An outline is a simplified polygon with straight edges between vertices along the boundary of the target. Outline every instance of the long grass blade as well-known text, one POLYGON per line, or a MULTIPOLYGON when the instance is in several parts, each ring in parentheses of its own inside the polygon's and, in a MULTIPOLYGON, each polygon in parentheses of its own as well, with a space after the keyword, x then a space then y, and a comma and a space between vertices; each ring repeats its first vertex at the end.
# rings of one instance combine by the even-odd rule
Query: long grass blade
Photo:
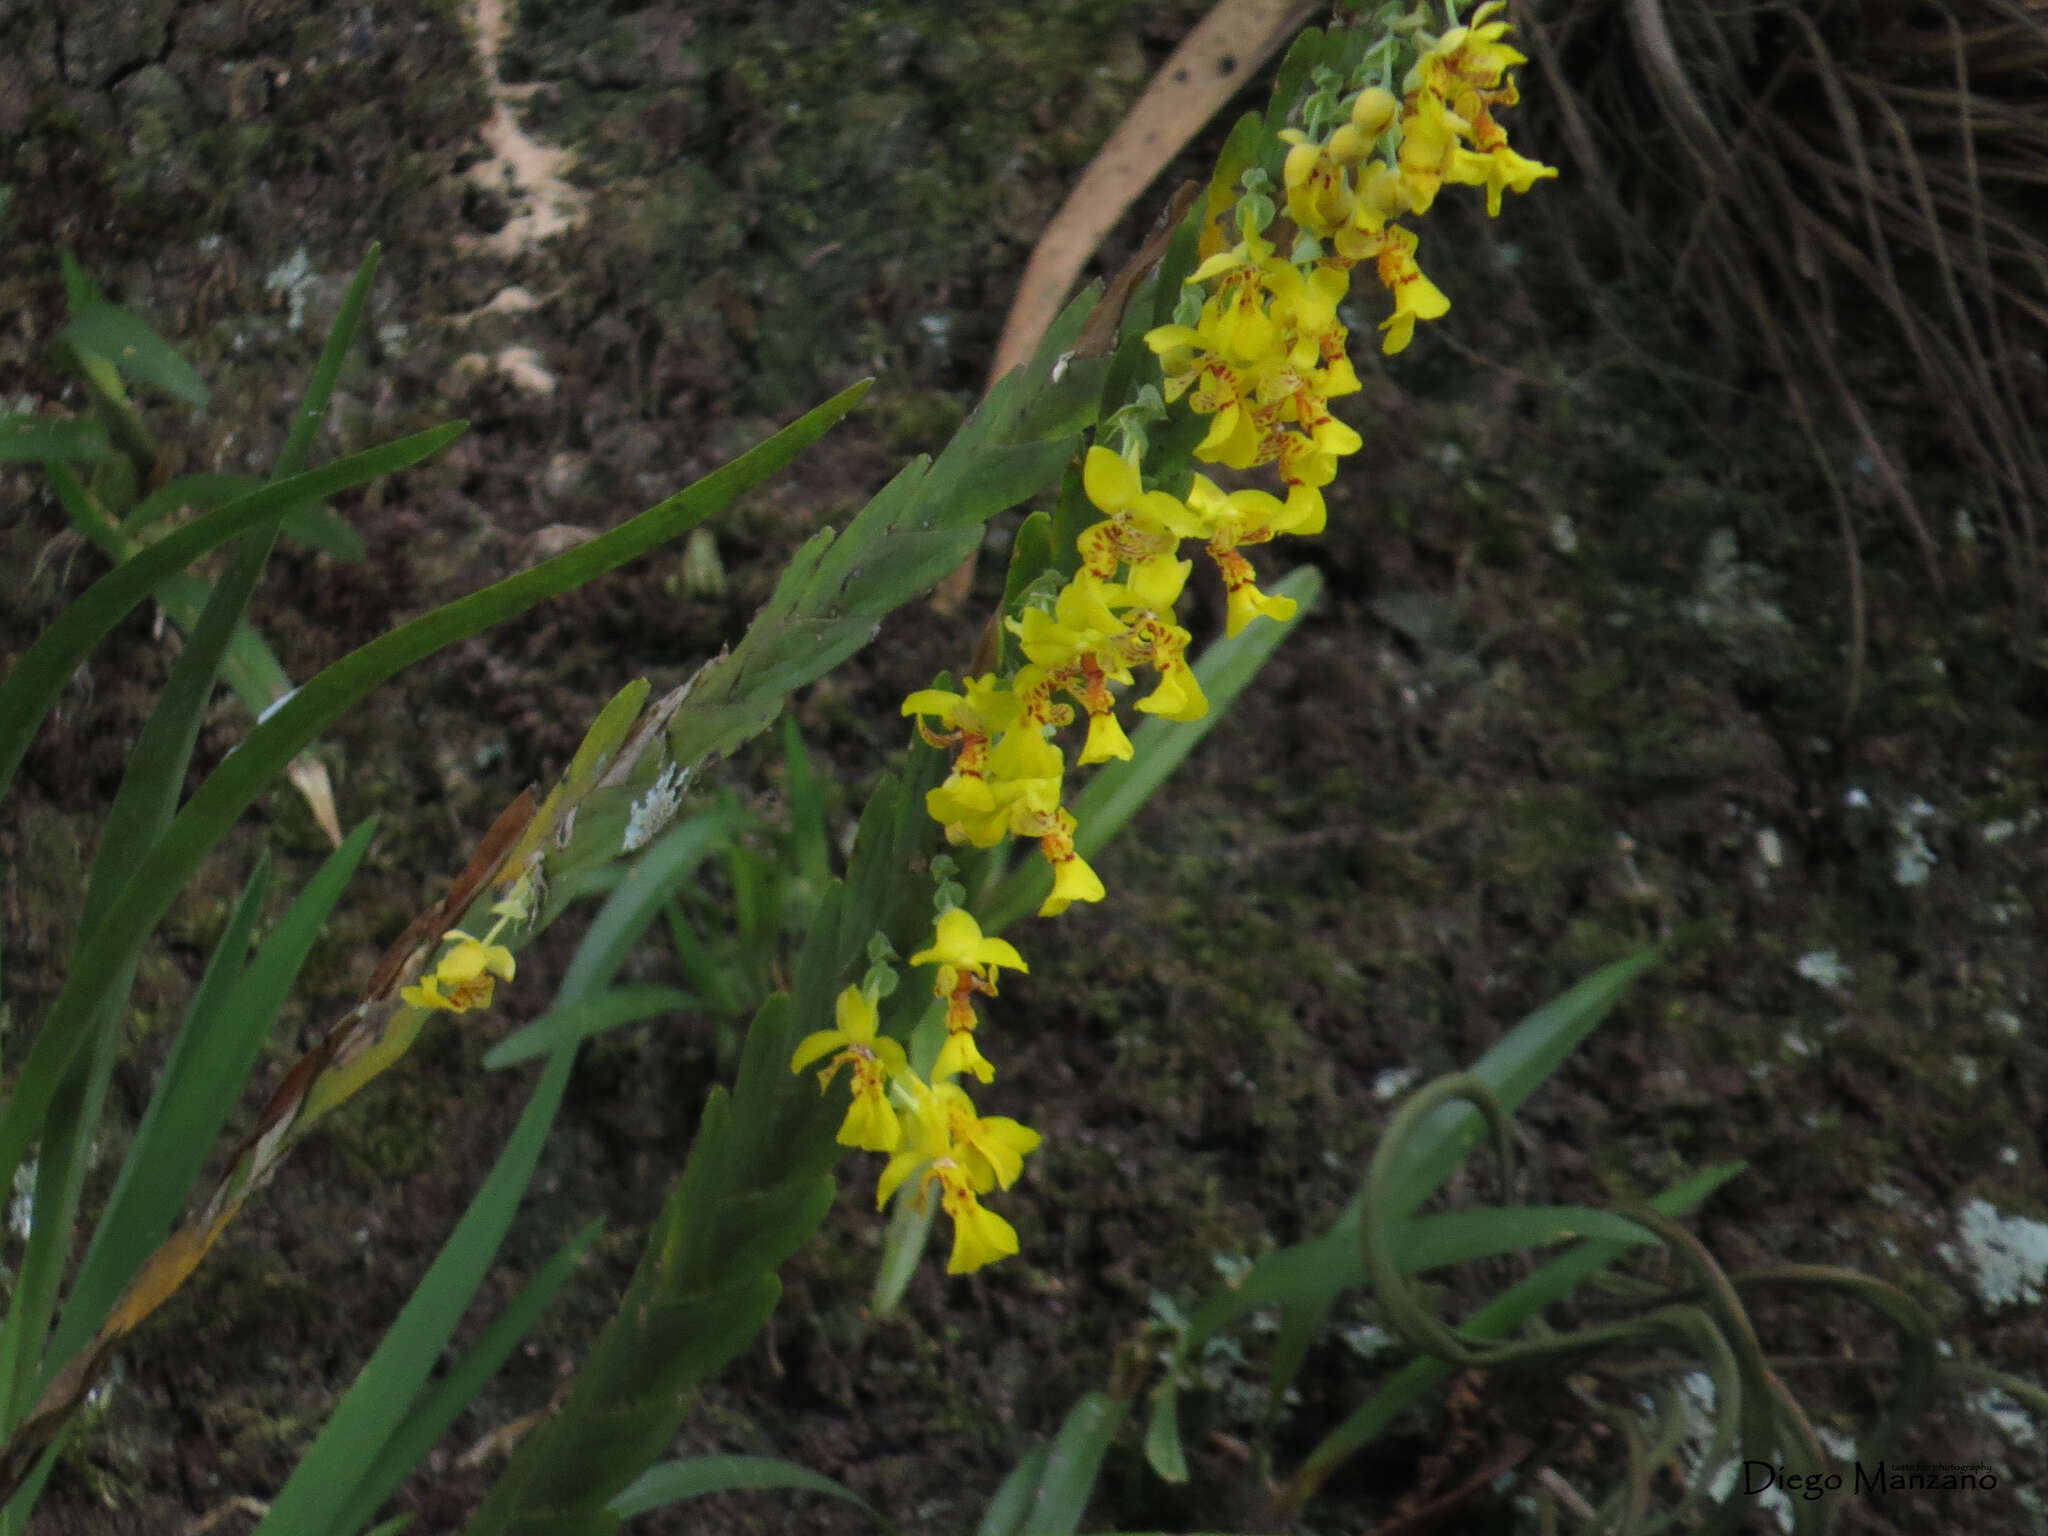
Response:
POLYGON ((96 582, 52 623, 15 665, 0 689, 0 797, 4 795, 40 724, 77 668, 108 633, 161 583, 213 549, 295 504, 325 498, 421 461, 457 437, 467 426, 459 421, 359 453, 250 493, 156 542, 96 582))
POLYGON ((1047 1443, 1035 1447, 1024 1455, 999 1486, 977 1524, 975 1536, 1017 1536, 1051 1454, 1051 1444, 1047 1443))
POLYGON ((427 1273, 257 1527, 257 1536, 335 1536, 365 1469, 365 1448, 386 1446, 405 1421, 418 1394, 487 1273, 534 1172, 569 1079, 574 1053, 566 1050, 551 1059, 491 1171, 427 1273))
MULTIPOLYGON (((1657 959, 1658 950, 1648 946, 1599 970, 1519 1022, 1475 1063, 1471 1071, 1490 1087, 1504 1109, 1512 1111, 1571 1055, 1612 1009, 1636 977, 1657 959)), ((1485 1136, 1485 1121, 1479 1110, 1461 1102, 1443 1105, 1425 1121, 1406 1150, 1396 1180, 1398 1208, 1406 1213, 1420 1207, 1485 1136)))
POLYGON ((361 1476, 331 1529, 344 1536, 363 1525, 410 1471, 421 1462, 455 1419, 466 1410, 534 1325, 601 1233, 602 1224, 594 1221, 581 1230, 541 1268, 459 1362, 410 1409, 361 1476))
POLYGON ((148 382, 192 406, 204 408, 211 397, 207 387, 183 356, 136 314, 101 298, 77 310, 68 324, 59 332, 57 340, 106 359, 128 376, 148 382))
POLYGON ((381 245, 373 243, 368 249, 338 309, 287 438, 272 471, 273 480, 286 478, 303 471, 314 437, 330 403, 333 391, 347 352, 360 327, 362 316, 381 261, 381 245))
POLYGON ((789 1490, 819 1493, 848 1502, 872 1515, 876 1512, 867 1502, 840 1483, 794 1463, 779 1458, 731 1455, 709 1455, 661 1463, 652 1467, 607 1506, 611 1514, 624 1519, 706 1494, 747 1490, 789 1490))
MULTIPOLYGON (((67 1298, 48 1356, 57 1368, 92 1337, 137 1269, 169 1232, 219 1132, 240 1096, 260 1050, 326 919, 375 834, 376 822, 365 822, 321 866, 234 984, 216 991, 203 982, 185 1026, 171 1052, 67 1298)), ((232 925, 222 941, 246 942, 247 928, 232 925)))
POLYGON ((69 1246, 90 1143, 97 1131, 123 1007, 140 950, 140 934, 104 933, 109 914, 172 816, 225 649, 265 568, 276 529, 275 518, 250 530, 187 641, 139 738, 103 827, 79 922, 80 950, 106 937, 115 974, 103 980, 73 1053, 34 1129, 42 1146, 32 1203, 33 1223, 0 1341, 0 1357, 7 1365, 5 1427, 11 1430, 29 1410, 38 1387, 42 1350, 69 1246))
POLYGON ((0 417, 0 462, 45 461, 106 461, 115 457, 115 450, 104 424, 93 418, 70 418, 39 414, 13 414, 0 417))
POLYGON ((690 995, 673 988, 651 985, 619 987, 580 1001, 557 1006, 495 1045, 484 1057, 485 1067, 495 1069, 507 1067, 651 1017, 688 1008, 693 1000, 690 995))
MULTIPOLYGON (((365 645, 312 678, 208 777, 145 860, 102 926, 85 944, 24 1065, 0 1125, 0 1188, 11 1178, 67 1066, 84 1043, 82 1024, 100 1008, 125 955, 136 951, 211 848, 293 757, 363 696, 406 666, 630 560, 721 510, 740 494, 778 470, 849 411, 867 389, 864 382, 845 390, 752 450, 614 531, 433 612, 365 645)), ((283 482, 258 495, 270 494, 293 482, 283 482)), ((150 552, 173 544, 176 534, 150 552)))
POLYGON ((1017 1529, 1020 1536, 1071 1536, 1080 1522, 1107 1450, 1128 1415, 1128 1404, 1098 1391, 1085 1395, 1067 1414, 1044 1462, 1028 1511, 1017 1529))

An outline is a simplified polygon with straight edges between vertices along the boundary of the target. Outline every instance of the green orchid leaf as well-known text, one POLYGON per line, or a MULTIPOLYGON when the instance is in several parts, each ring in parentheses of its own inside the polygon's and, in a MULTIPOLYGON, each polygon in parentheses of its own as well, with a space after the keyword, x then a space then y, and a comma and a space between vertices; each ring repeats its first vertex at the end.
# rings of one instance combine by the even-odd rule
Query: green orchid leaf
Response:
POLYGON ((789 1461, 767 1457, 726 1455, 697 1457, 660 1463, 650 1468, 608 1506, 611 1513, 625 1519, 689 1499, 720 1492, 764 1490, 787 1490, 819 1493, 848 1502, 873 1515, 873 1508, 843 1485, 789 1461))
POLYGON ((93 418, 70 418, 39 414, 0 415, 0 461, 113 461, 117 452, 103 423, 93 418))
POLYGON ((96 299, 75 310, 71 320, 58 334, 58 341, 110 361, 126 376, 148 382, 190 405, 205 408, 211 394, 192 367, 174 347, 132 312, 102 299, 96 299))

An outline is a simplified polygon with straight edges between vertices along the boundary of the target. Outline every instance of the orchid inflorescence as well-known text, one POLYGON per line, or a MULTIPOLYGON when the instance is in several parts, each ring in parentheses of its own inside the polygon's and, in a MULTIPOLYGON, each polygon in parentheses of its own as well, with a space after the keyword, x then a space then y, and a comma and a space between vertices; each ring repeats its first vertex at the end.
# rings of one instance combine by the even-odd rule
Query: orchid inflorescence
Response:
MULTIPOLYGON (((1136 710, 1180 722, 1202 718, 1209 706, 1186 655, 1192 637, 1174 613, 1194 565, 1178 553, 1186 539, 1200 541, 1221 576, 1231 637, 1261 617, 1290 620, 1295 601, 1261 592, 1246 549, 1285 535, 1315 535, 1326 525, 1323 488, 1364 440, 1329 410, 1330 399, 1359 390, 1340 311, 1354 266, 1369 260, 1395 305, 1380 327, 1386 354, 1407 347, 1417 321, 1441 317, 1450 303, 1416 264, 1417 236, 1399 221, 1428 211, 1444 184, 1482 186, 1495 216, 1504 190, 1524 191, 1556 170, 1515 154, 1492 112, 1518 100, 1508 69, 1526 59, 1504 41, 1503 0, 1492 0, 1440 35, 1390 33, 1348 82, 1322 70, 1302 113, 1306 127, 1283 129, 1285 222, 1279 220, 1266 170, 1247 170, 1234 206, 1235 244, 1212 217, 1173 321, 1145 334, 1162 376, 1104 422, 1082 465, 1082 490, 1103 519, 1080 533, 1073 577, 1005 620, 1024 661, 1006 676, 994 671, 909 695, 902 707, 929 744, 953 752, 951 771, 925 802, 951 844, 990 847, 1008 837, 1035 838, 1054 875, 1041 917, 1104 899, 1105 885, 1076 849, 1076 820, 1062 800, 1067 759, 1057 733, 1086 716, 1079 766, 1133 757, 1112 687, 1132 687, 1141 668, 1156 678, 1136 710), (1274 465, 1283 492, 1224 488, 1197 472, 1182 496, 1146 483, 1147 426, 1178 399, 1212 421, 1194 457, 1239 472, 1274 465), (1398 97, 1388 86, 1396 58, 1413 55, 1398 97), (1285 256, 1274 234, 1292 234, 1285 256)), ((1011 1184, 1040 1135, 1010 1118, 980 1116, 956 1077, 991 1082, 995 1070, 976 1043, 975 993, 995 996, 1000 969, 1029 970, 1013 945, 987 935, 942 883, 933 942, 909 963, 937 966, 933 994, 945 1002, 946 1039, 927 1077, 914 1072, 901 1044, 880 1035, 873 980, 840 994, 836 1029, 811 1034, 794 1053, 793 1071, 830 1056, 820 1087, 850 1067, 853 1099, 837 1138, 844 1144, 891 1155, 877 1187, 881 1205, 916 1171, 919 1200, 935 1181, 956 1231, 948 1272, 965 1273, 1018 1250, 1015 1231, 978 1197, 1011 1184)))

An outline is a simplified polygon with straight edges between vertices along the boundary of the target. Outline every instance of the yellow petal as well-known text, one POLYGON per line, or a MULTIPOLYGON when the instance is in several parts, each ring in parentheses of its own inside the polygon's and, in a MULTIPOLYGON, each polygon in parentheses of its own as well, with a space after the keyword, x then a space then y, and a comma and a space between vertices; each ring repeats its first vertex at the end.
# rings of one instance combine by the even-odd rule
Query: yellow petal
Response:
POLYGON ((838 1143, 866 1151, 893 1153, 901 1141, 902 1133, 895 1111, 881 1094, 855 1094, 836 1137, 838 1143))
POLYGON ((949 1190, 947 1209, 955 1223, 955 1240, 947 1268, 949 1274, 967 1273, 1016 1253, 1019 1245, 1014 1228, 1003 1218, 983 1208, 970 1192, 956 1201, 949 1190))
POLYGON ((1141 493, 1141 485, 1137 470, 1118 454, 1099 445, 1090 448, 1084 463, 1084 487, 1091 501, 1103 512, 1114 512, 1135 502, 1141 493))
POLYGON ((1088 765, 1114 759, 1129 761, 1134 755, 1134 748, 1113 712, 1106 711, 1091 717, 1086 742, 1079 758, 1081 764, 1088 765))
POLYGON ((837 1030, 816 1031, 804 1038, 792 1056, 790 1068, 791 1072, 799 1072, 823 1056, 849 1043, 843 1033, 837 1030))
POLYGON ((878 1022, 877 1008, 873 1000, 859 986, 848 986, 842 990, 835 1002, 835 1018, 839 1031, 850 1043, 869 1044, 874 1041, 878 1022))
POLYGON ((878 1210, 886 1206, 890 1198, 910 1174, 930 1160, 927 1152, 916 1149, 895 1152, 878 1179, 876 1205, 878 1210))
POLYGON ((932 1068, 933 1080, 938 1081, 965 1071, 984 1084, 992 1081, 996 1068, 982 1055, 972 1031, 960 1030, 949 1034, 932 1068))
POLYGON ((960 695, 943 690, 923 689, 912 693, 904 700, 900 713, 905 716, 916 715, 937 715, 950 726, 953 714, 965 701, 960 695))
POLYGON ((1269 596, 1262 593, 1254 586, 1247 584, 1230 591, 1227 598, 1226 634, 1235 637, 1256 617, 1262 615, 1283 622, 1293 617, 1298 606, 1294 599, 1283 596, 1269 596))
POLYGON ((1075 901, 1097 902, 1105 898, 1106 890, 1099 878, 1083 858, 1076 854, 1054 865, 1055 881, 1053 890, 1039 910, 1039 916, 1056 916, 1075 901))

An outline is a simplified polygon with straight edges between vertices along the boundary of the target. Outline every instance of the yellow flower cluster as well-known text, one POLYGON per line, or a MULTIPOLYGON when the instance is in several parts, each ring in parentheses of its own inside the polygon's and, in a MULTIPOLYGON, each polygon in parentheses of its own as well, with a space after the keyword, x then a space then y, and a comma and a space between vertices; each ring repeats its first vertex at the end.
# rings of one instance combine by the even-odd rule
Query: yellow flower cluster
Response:
POLYGON ((1293 615, 1293 602, 1260 594, 1242 548, 1284 532, 1314 532, 1322 526, 1321 496, 1284 503, 1255 489, 1227 493, 1198 475, 1186 500, 1145 488, 1132 461, 1100 445, 1089 449, 1082 474, 1085 493, 1104 518, 1080 536, 1081 566, 1048 607, 1032 606, 1008 622, 1026 660, 1008 680, 991 673, 967 679, 961 692, 929 688, 911 694, 903 706, 930 744, 955 750, 950 776, 927 795, 927 809, 953 843, 987 847, 1009 836, 1037 838, 1055 877, 1039 915, 1054 916, 1075 902, 1099 902, 1106 891, 1074 846, 1075 818, 1061 802, 1067 760, 1055 734, 1084 714, 1088 727, 1076 761, 1082 765, 1132 757, 1133 748, 1115 713, 1113 686, 1131 686, 1139 668, 1156 673, 1156 686, 1135 704, 1138 711, 1185 722, 1203 717, 1209 706, 1185 654, 1191 637, 1173 613, 1193 565, 1176 554, 1183 538, 1202 538, 1223 575, 1233 635, 1260 613, 1282 620, 1293 615))
POLYGON ((852 1101, 836 1137, 841 1144, 890 1155, 876 1186, 878 1209, 915 1173, 919 1208, 936 1182, 955 1234, 947 1272, 966 1273, 1018 1251, 1017 1235, 1008 1221, 980 1204, 980 1195, 1010 1187, 1021 1171, 1023 1157, 1040 1144, 1039 1133, 1007 1117, 980 1117, 967 1093, 951 1079, 966 1070, 987 1083, 995 1071, 975 1046, 974 993, 996 994, 999 969, 1029 970, 1015 948, 1003 940, 983 936, 971 913, 949 906, 937 919, 933 945, 911 957, 911 964, 938 964, 937 995, 947 1000, 947 1038, 926 1081, 913 1070, 901 1045, 879 1034, 875 997, 863 987, 847 987, 836 1000, 836 1028, 807 1035, 791 1058, 794 1072, 830 1056, 818 1079, 823 1091, 842 1067, 851 1068, 852 1101))
POLYGON ((1347 356, 1347 333, 1337 315, 1354 266, 1369 259, 1395 306, 1382 325, 1384 353, 1397 353, 1409 345, 1417 321, 1443 316, 1450 303, 1416 263, 1417 236, 1397 220, 1428 211, 1445 182, 1484 186, 1490 214, 1498 214, 1503 190, 1523 191, 1556 171, 1513 152, 1491 111, 1519 99, 1506 71, 1525 57, 1504 43, 1499 0, 1476 10, 1470 24, 1452 28, 1422 48, 1399 97, 1380 85, 1356 91, 1336 128, 1319 138, 1294 128, 1280 135, 1290 146, 1283 169, 1287 213, 1303 241, 1285 258, 1265 235, 1250 197, 1239 204, 1240 241, 1205 261, 1189 281, 1215 285, 1194 323, 1155 328, 1146 339, 1161 358, 1168 400, 1186 396, 1194 412, 1215 417, 1196 456, 1242 470, 1275 462, 1292 498, 1330 482, 1337 459, 1360 449, 1359 435, 1329 413, 1327 401, 1360 387, 1347 356))
MULTIPOLYGON (((1282 535, 1315 535, 1325 526, 1324 487, 1363 439, 1329 410, 1330 399, 1359 390, 1339 309, 1356 264, 1370 259, 1395 305, 1382 327, 1384 352, 1403 350, 1417 321, 1442 316, 1450 303, 1416 265, 1417 236, 1397 220, 1427 212, 1445 182, 1485 187, 1491 215, 1507 188, 1520 192, 1556 171, 1515 154, 1491 112, 1518 99, 1507 70, 1525 58, 1503 42, 1502 0, 1491 0, 1439 37, 1418 34, 1401 96, 1372 85, 1339 100, 1333 83, 1309 118, 1317 133, 1289 128, 1282 180, 1296 244, 1284 258, 1264 231, 1275 216, 1265 172, 1248 172, 1236 212, 1238 244, 1210 255, 1191 276, 1179 320, 1144 337, 1161 362, 1163 397, 1213 419, 1194 456, 1239 471, 1275 465, 1285 498, 1257 489, 1226 490, 1197 473, 1183 497, 1144 484, 1138 407, 1111 421, 1123 447, 1091 446, 1083 464, 1083 489, 1102 519, 1079 535, 1077 570, 1049 603, 1030 602, 1007 623, 1025 659, 1012 675, 969 676, 959 690, 917 690, 901 706, 930 745, 953 750, 951 773, 926 799, 950 842, 988 848, 1007 837, 1036 838, 1054 876, 1041 916, 1105 897, 1104 885, 1075 848, 1076 821, 1062 799, 1067 760, 1057 733, 1086 716, 1079 765, 1133 757, 1111 687, 1132 687, 1141 668, 1156 676, 1136 710, 1181 722, 1202 718, 1209 706, 1185 653, 1192 637, 1174 616, 1193 564, 1179 555, 1184 540, 1201 540, 1222 578, 1230 636, 1260 617, 1291 619, 1294 601, 1261 593, 1246 549, 1282 535)), ((1012 1182, 1039 1134, 1009 1119, 980 1117, 954 1077, 994 1077, 975 1040, 974 994, 994 995, 1000 969, 1028 970, 1019 954, 955 905, 940 913, 933 943, 910 961, 938 966, 933 994, 946 1002, 947 1038, 927 1083, 910 1068, 901 1045, 878 1036, 873 992, 849 987, 838 1000, 838 1028, 807 1037, 791 1062, 794 1071, 830 1055, 820 1086, 850 1067, 854 1094, 838 1140, 891 1155, 877 1194, 882 1203, 918 1169, 920 1198, 936 1180, 956 1231, 949 1272, 967 1271, 1017 1250, 1015 1232, 977 1198, 1012 1182)), ((1213 226, 1203 249, 1223 245, 1213 226)))

